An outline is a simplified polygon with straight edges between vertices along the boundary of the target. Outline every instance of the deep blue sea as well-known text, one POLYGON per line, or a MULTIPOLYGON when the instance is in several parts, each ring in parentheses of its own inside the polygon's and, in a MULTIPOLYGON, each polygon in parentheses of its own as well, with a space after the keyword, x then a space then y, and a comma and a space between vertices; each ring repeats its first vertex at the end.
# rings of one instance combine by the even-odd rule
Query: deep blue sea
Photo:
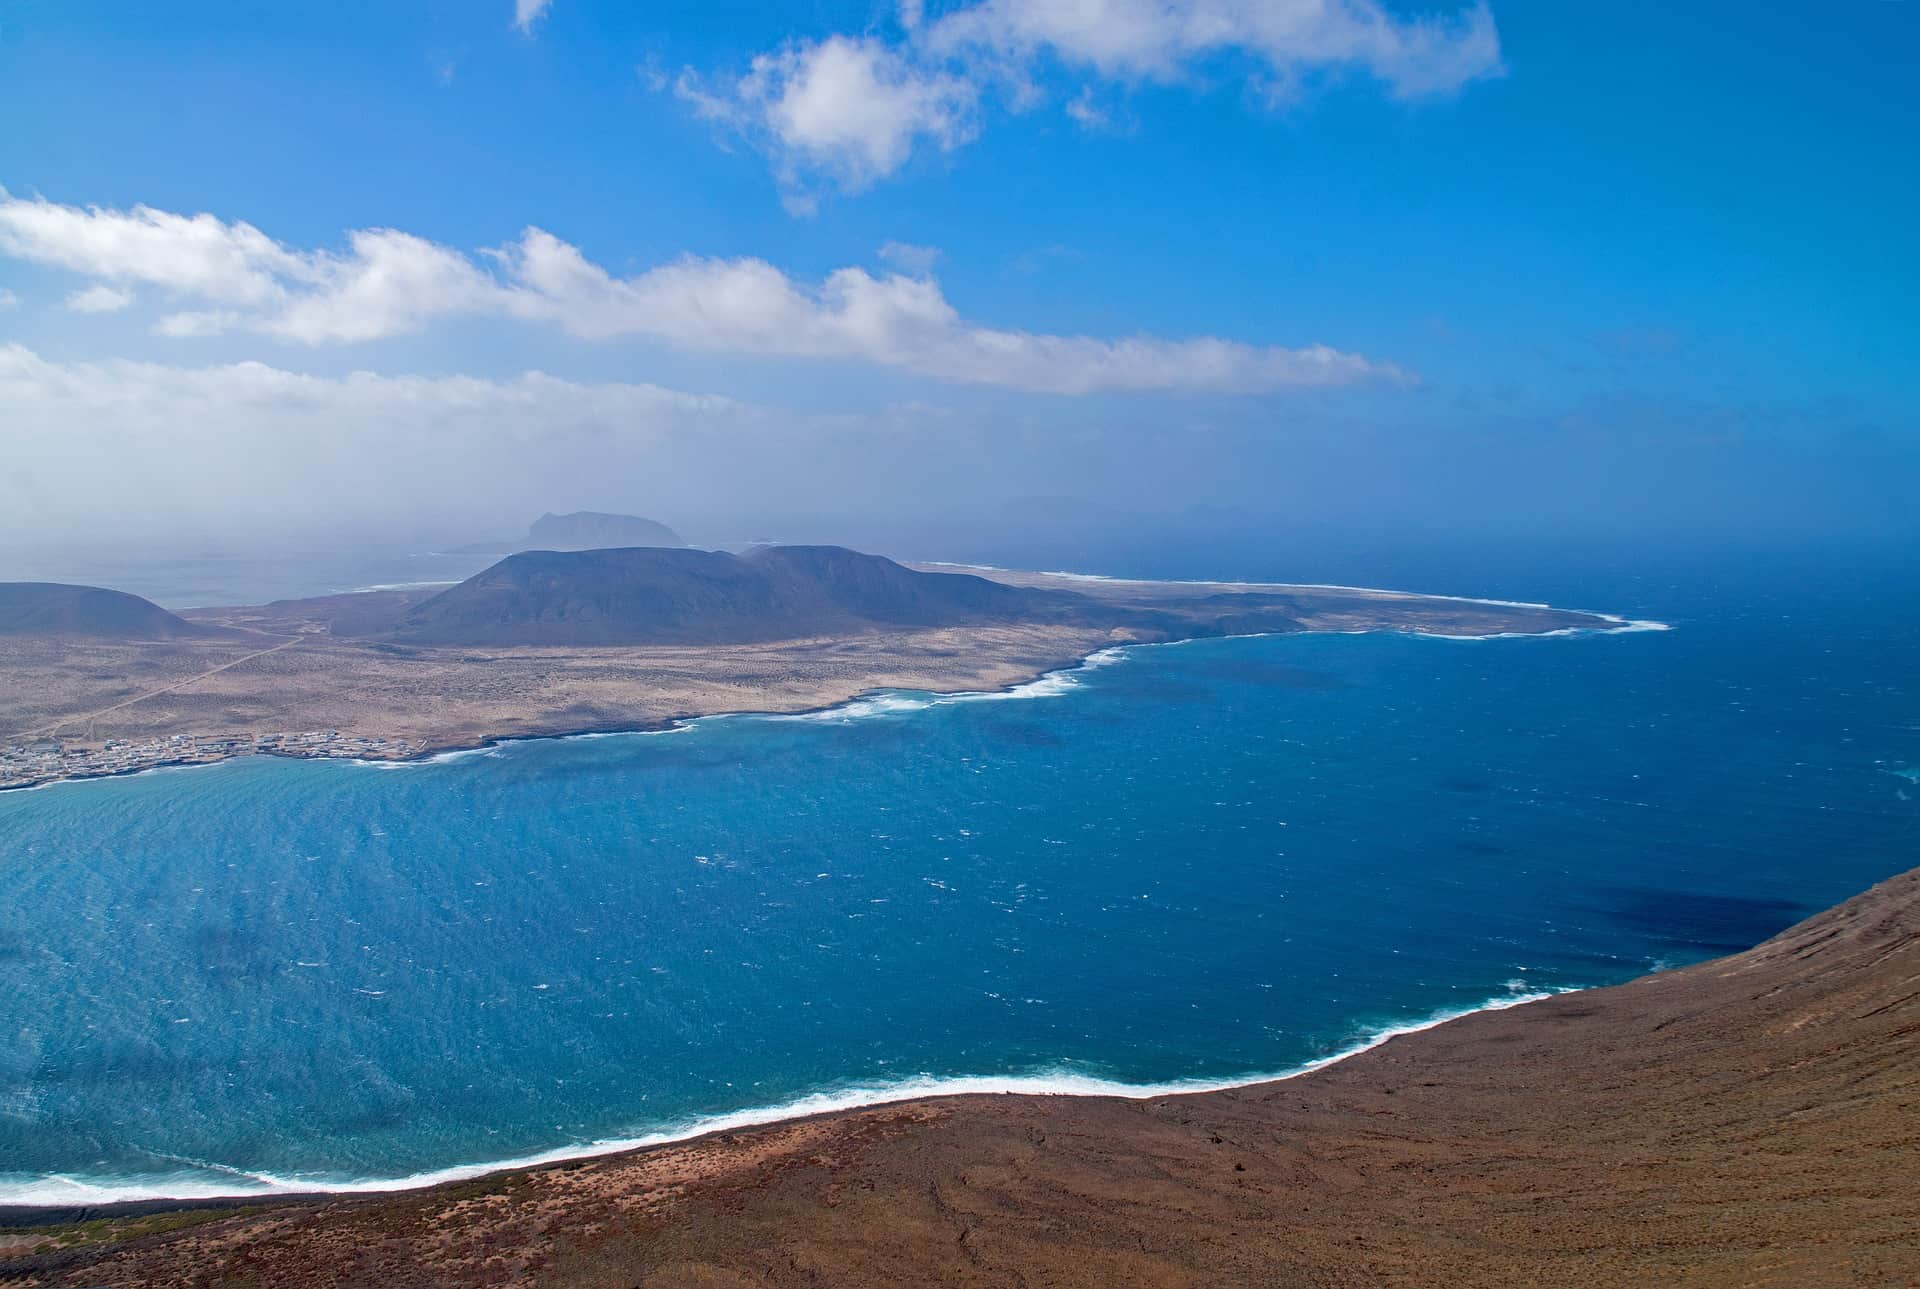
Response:
MULTIPOLYGON (((1230 1081, 1296 1069, 1398 1026, 1541 991, 1600 985, 1739 948, 1920 860, 1920 613, 1905 569, 1859 565, 1527 572, 1516 555, 1483 585, 1466 574, 1369 578, 1417 589, 1537 598, 1672 623, 1672 631, 1470 643, 1384 634, 1241 639, 1127 650, 1003 697, 882 694, 813 718, 720 717, 661 733, 526 742, 399 768, 257 759, 0 796, 0 1202, 62 1202, 392 1181, 928 1086, 1098 1088, 1230 1081)), ((1211 567, 1198 555, 1114 572, 1298 577, 1284 558, 1211 567)))

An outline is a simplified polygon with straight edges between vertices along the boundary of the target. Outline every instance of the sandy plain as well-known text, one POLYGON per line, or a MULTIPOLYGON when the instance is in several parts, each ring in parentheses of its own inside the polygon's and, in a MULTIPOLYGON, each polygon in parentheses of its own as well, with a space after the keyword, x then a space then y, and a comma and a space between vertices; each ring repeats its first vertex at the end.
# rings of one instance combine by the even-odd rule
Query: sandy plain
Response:
POLYGON ((490 740, 658 727, 680 718, 735 711, 790 712, 831 707, 874 689, 993 690, 1018 684, 1113 645, 1235 632, 1235 622, 1286 615, 1288 631, 1398 631, 1465 637, 1619 628, 1619 620, 1553 608, 1344 588, 1092 581, 1059 575, 989 571, 996 580, 1079 592, 1107 603, 1171 614, 1172 628, 1153 633, 1050 622, 883 631, 756 644, 684 646, 462 648, 402 646, 357 634, 358 624, 396 613, 432 588, 186 611, 186 618, 225 630, 221 638, 148 642, 32 637, 0 637, 0 786, 18 786, 166 764, 216 760, 242 752, 400 758, 483 745, 490 740))

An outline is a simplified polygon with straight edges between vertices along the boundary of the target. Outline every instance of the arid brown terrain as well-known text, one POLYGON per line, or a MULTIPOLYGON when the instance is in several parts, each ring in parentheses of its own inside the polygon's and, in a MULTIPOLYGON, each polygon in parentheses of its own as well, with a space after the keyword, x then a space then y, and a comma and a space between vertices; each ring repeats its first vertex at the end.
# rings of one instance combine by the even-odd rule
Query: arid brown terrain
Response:
POLYGON ((956 1097, 895 1104, 401 1195, 107 1216, 89 1226, 42 1226, 13 1232, 0 1283, 24 1286, 885 1286, 927 1284, 995 1286, 1257 1285, 1268 1286, 1883 1286, 1920 1284, 1920 869, 1895 878, 1744 953, 1633 982, 1473 1016, 1397 1039, 1309 1075, 1237 1090, 1155 1098, 956 1097))
MULTIPOLYGON (((658 727, 676 718, 730 711, 798 711, 830 706, 872 689, 982 690, 1006 687, 1078 660, 1108 644, 1260 631, 1410 630, 1466 637, 1618 626, 1597 615, 1541 607, 1336 588, 1091 581, 1054 575, 990 572, 995 592, 1029 598, 1010 607, 961 605, 947 622, 909 601, 899 626, 831 616, 836 629, 786 638, 692 643, 420 643, 391 633, 448 593, 422 588, 185 611, 178 619, 207 635, 182 638, 108 638, 60 633, 0 634, 0 786, 181 761, 214 760, 246 750, 388 758, 470 747, 501 738, 658 727), (333 736, 318 744, 285 738, 314 730, 333 736)), ((935 573, 877 561, 915 580, 935 573)), ((706 553, 657 551, 651 555, 685 561, 706 553)), ((492 570, 453 590, 481 590, 492 570)), ((468 608, 460 623, 493 629, 468 608)), ((566 602, 605 609, 584 594, 566 602)))

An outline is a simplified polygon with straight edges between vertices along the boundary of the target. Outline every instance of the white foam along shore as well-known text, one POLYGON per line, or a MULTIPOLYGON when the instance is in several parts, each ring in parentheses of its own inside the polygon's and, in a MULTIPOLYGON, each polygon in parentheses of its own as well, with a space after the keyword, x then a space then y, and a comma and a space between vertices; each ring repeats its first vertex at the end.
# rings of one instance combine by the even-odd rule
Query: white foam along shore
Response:
POLYGON ((1078 686, 1080 674, 1121 660, 1134 644, 1103 647, 1078 661, 1000 690, 946 691, 894 690, 870 691, 839 704, 815 710, 795 713, 729 713, 714 717, 691 718, 682 724, 690 727, 702 720, 750 718, 771 721, 828 721, 921 710, 932 706, 987 701, 1020 700, 1064 695, 1078 686))
POLYGON ((345 1178, 316 1174, 275 1174, 198 1160, 182 1171, 139 1178, 109 1178, 59 1174, 31 1177, 0 1175, 0 1207, 90 1207, 132 1202, 260 1199, 273 1196, 402 1192, 522 1169, 600 1157, 691 1140, 702 1136, 928 1098, 966 1095, 1101 1096, 1140 1100, 1241 1088, 1299 1077, 1328 1067, 1404 1035, 1416 1033, 1477 1013, 1508 1009, 1577 990, 1515 992, 1468 1007, 1438 1011, 1420 1019, 1367 1029, 1357 1042, 1333 1054, 1289 1069, 1219 1079, 1195 1078, 1140 1084, 1109 1080, 1063 1068, 1016 1075, 918 1076, 887 1083, 859 1084, 808 1094, 787 1102, 696 1117, 638 1135, 576 1143, 522 1156, 451 1166, 390 1178, 345 1178))
MULTIPOLYGON (((798 712, 735 711, 678 717, 661 728, 506 737, 475 747, 449 750, 407 761, 354 761, 350 763, 381 769, 400 769, 490 754, 509 743, 658 735, 689 731, 707 722, 753 720, 780 722, 839 721, 902 713, 951 704, 1063 696, 1080 684, 1080 674, 1117 662, 1133 651, 1303 633, 1254 632, 1234 635, 1190 637, 1166 641, 1141 641, 1103 646, 1075 662, 1001 689, 944 691, 889 689, 864 692, 837 704, 798 712)), ((1565 610, 1583 613, 1616 625, 1608 627, 1571 627, 1542 632, 1507 632, 1478 635, 1460 635, 1403 628, 1368 628, 1345 632, 1307 632, 1303 634, 1396 634, 1469 643, 1486 640, 1529 639, 1671 630, 1668 624, 1587 610, 1565 610)), ((1505 607, 1552 609, 1552 605, 1315 584, 1282 584, 1184 581, 1182 585, 1289 586, 1356 591, 1410 599, 1440 599, 1505 607)), ((1093 574, 1047 573, 1056 576, 1098 581, 1127 581, 1093 574)), ((991 569, 985 565, 945 564, 945 567, 991 569)))
MULTIPOLYGON (((706 1116, 644 1135, 600 1140, 507 1159, 454 1166, 391 1179, 346 1179, 251 1172, 211 1163, 196 1163, 192 1171, 140 1180, 53 1176, 26 1178, 0 1176, 0 1205, 68 1207, 155 1200, 239 1199, 292 1194, 405 1191, 515 1169, 595 1157, 676 1142, 712 1133, 926 1097, 971 1094, 1112 1096, 1140 1099, 1249 1086, 1311 1073, 1392 1039, 1482 1011, 1502 1009, 1552 996, 1536 991, 1495 998, 1472 1007, 1436 1013, 1424 1019, 1374 1030, 1353 1047, 1294 1069, 1219 1080, 1192 1079, 1153 1084, 1130 1084, 1065 1070, 1006 1076, 921 1077, 888 1084, 862 1085, 810 1094, 788 1103, 706 1116), (210 1180, 209 1172, 235 1181, 210 1180)), ((1117 662, 1132 651, 1255 636, 1213 637, 1105 646, 1075 663, 1001 690, 944 692, 891 690, 863 694, 833 706, 801 713, 731 712, 684 718, 659 729, 508 738, 409 761, 350 761, 345 763, 385 770, 402 769, 495 754, 507 743, 657 735, 694 730, 703 723, 722 720, 813 721, 846 720, 908 712, 944 704, 1060 696, 1079 685, 1079 673, 1117 662)), ((1463 636, 1414 631, 1403 634, 1463 641, 1670 629, 1665 624, 1592 614, 1619 625, 1612 628, 1570 628, 1550 632, 1463 636)), ((1442 598, 1510 607, 1552 608, 1523 602, 1425 596, 1363 587, 1313 586, 1412 598, 1442 598)), ((1095 580, 1125 581, 1084 574, 1053 574, 1095 580)), ((1215 582, 1201 585, 1279 585, 1215 582)))
POLYGON ((501 754, 511 744, 626 738, 649 738, 695 731, 703 725, 725 721, 834 722, 923 710, 932 706, 985 701, 1017 700, 1065 695, 1079 684, 1079 674, 1120 660, 1130 649, 1185 641, 1106 646, 1065 667, 1058 668, 1001 690, 931 691, 890 689, 865 692, 831 706, 795 712, 735 711, 680 717, 659 728, 502 737, 476 747, 443 751, 405 761, 353 759, 346 764, 385 771, 400 770, 501 754))
MULTIPOLYGON (((1511 632, 1468 636, 1394 628, 1379 630, 1444 639, 1477 640, 1520 638, 1544 638, 1592 633, 1611 634, 1671 630, 1670 624, 1652 620, 1634 620, 1595 610, 1561 608, 1547 603, 1403 591, 1385 588, 1319 583, 1278 583, 1207 579, 1141 579, 1047 569, 1036 575, 1079 581, 1133 585, 1217 586, 1284 591, 1292 589, 1338 591, 1397 599, 1440 600, 1490 606, 1580 613, 1614 624, 1611 628, 1566 628, 1545 632, 1511 632)), ((1013 572, 996 566, 945 561, 919 561, 927 566, 982 572, 1013 572)), ((1372 634, 1372 629, 1341 634, 1372 634)))
POLYGON ((447 579, 430 579, 424 580, 377 583, 353 587, 331 593, 333 594, 361 594, 457 585, 458 581, 447 579))
MULTIPOLYGON (((1281 633, 1258 632, 1247 634, 1136 642, 1102 647, 1078 661, 1000 690, 966 691, 883 690, 866 692, 824 708, 788 713, 745 710, 682 716, 658 728, 521 735, 489 739, 472 747, 445 749, 403 760, 336 758, 344 764, 384 771, 404 770, 499 754, 509 744, 581 739, 651 736, 690 731, 709 721, 752 719, 775 721, 839 721, 908 712, 946 704, 1060 696, 1079 685, 1077 673, 1119 660, 1132 650, 1197 644, 1209 641, 1263 638, 1281 633)), ((1593 610, 1563 610, 1582 613, 1614 624, 1606 627, 1571 627, 1542 632, 1502 632, 1474 636, 1403 628, 1365 628, 1342 632, 1311 631, 1304 634, 1398 634, 1463 643, 1671 630, 1670 624, 1649 620, 1635 620, 1593 610)), ((1552 609, 1556 606, 1540 603, 1415 593, 1331 584, 1292 584, 1186 580, 1175 584, 1341 590, 1408 599, 1437 599, 1504 607, 1552 609)), ((177 765, 163 765, 119 774, 74 776, 33 784, 27 791, 108 778, 131 778, 166 770, 196 770, 227 763, 223 760, 177 765)), ((1050 572, 1043 575, 1109 583, 1137 581, 1094 574, 1050 572)), ((1000 571, 991 566, 924 561, 944 567, 1000 571)))
MULTIPOLYGON (((1593 634, 1616 634, 1671 630, 1669 624, 1588 610, 1566 610, 1598 618, 1615 625, 1604 627, 1573 627, 1541 632, 1506 632, 1477 635, 1462 635, 1405 628, 1367 628, 1344 632, 1261 632, 1106 645, 1077 661, 999 690, 938 691, 890 689, 864 692, 837 704, 799 712, 733 711, 678 717, 661 728, 504 737, 472 748, 453 749, 405 761, 356 760, 349 763, 387 771, 493 754, 510 743, 621 737, 645 737, 691 731, 708 722, 748 720, 779 722, 832 722, 906 713, 949 704, 1054 697, 1068 693, 1080 684, 1080 674, 1121 660, 1132 651, 1296 634, 1329 635, 1399 634, 1466 643, 1511 639, 1542 639, 1593 634)), ((1184 581, 1177 584, 1342 590, 1409 599, 1437 599, 1504 607, 1552 609, 1556 606, 1540 603, 1448 596, 1326 584, 1290 584, 1184 581)), ((1043 575, 1113 583, 1131 581, 1102 575, 1050 572, 1043 575)), ((922 561, 946 567, 1002 571, 986 565, 922 561)))

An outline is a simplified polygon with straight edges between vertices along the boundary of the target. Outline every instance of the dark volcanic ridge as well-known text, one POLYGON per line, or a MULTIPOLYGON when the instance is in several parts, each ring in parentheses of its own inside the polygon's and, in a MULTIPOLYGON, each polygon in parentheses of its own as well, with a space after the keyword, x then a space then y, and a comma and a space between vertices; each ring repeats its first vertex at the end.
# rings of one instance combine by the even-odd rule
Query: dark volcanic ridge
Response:
POLYGON ((638 548, 568 552, 536 551, 517 554, 406 612, 389 634, 411 643, 477 645, 564 644, 718 644, 837 634, 891 626, 938 626, 1064 617, 1078 608, 1060 594, 1020 590, 966 575, 917 573, 884 558, 832 547, 764 547, 737 556, 723 552, 638 548))
POLYGON ((463 582, 447 587, 351 593, 258 606, 188 610, 191 620, 271 633, 316 632, 390 649, 534 647, 729 646, 964 628, 1044 627, 1099 632, 1117 644, 1322 630, 1393 629, 1460 635, 1620 629, 1622 621, 1577 611, 1359 589, 1083 580, 996 570, 988 576, 941 567, 913 566, 833 545, 765 546, 738 553, 639 545, 577 551, 517 551, 463 582))
POLYGON ((644 547, 574 552, 534 551, 515 554, 477 575, 408 609, 386 628, 364 622, 355 633, 419 645, 494 646, 539 645, 743 644, 887 630, 1048 623, 1127 630, 1153 635, 1217 633, 1224 629, 1293 630, 1300 626, 1282 597, 1267 597, 1222 614, 1217 606, 1198 601, 1207 624, 1187 623, 1174 613, 1116 606, 1070 591, 1012 586, 972 574, 914 570, 887 558, 833 546, 767 546, 736 555, 722 552, 644 547))
MULTIPOLYGON (((11 664, 24 684, 11 708, 27 730, 47 727, 55 715, 111 718, 101 737, 157 736, 233 729, 351 728, 370 738, 407 737, 446 747, 481 737, 610 728, 612 722, 706 714, 712 694, 665 712, 658 678, 642 683, 620 652, 650 648, 710 651, 698 664, 742 704, 790 705, 797 694, 756 670, 728 670, 726 649, 776 647, 842 651, 790 660, 817 683, 857 662, 875 685, 990 687, 1017 682, 1103 647, 1222 636, 1383 630, 1460 637, 1642 629, 1646 625, 1579 611, 1356 588, 1229 583, 1167 583, 913 565, 837 546, 766 546, 733 553, 647 546, 515 553, 459 584, 420 585, 171 613, 135 596, 86 587, 18 583, 0 601, 0 636, 28 650, 11 664), (47 641, 87 640, 173 650, 138 663, 171 683, 141 691, 133 680, 44 653, 47 641), (517 688, 499 689, 508 657, 488 650, 567 653, 573 687, 563 695, 548 676, 520 675, 517 688), (192 653, 201 642, 273 643, 271 662, 192 653), (495 668, 492 673, 383 672, 394 659, 495 668), (456 721, 442 699, 467 714, 456 721)), ((824 704, 851 697, 843 679, 815 690, 824 704)))
POLYGON ((214 638, 230 634, 218 628, 192 623, 137 595, 103 588, 57 583, 21 582, 0 584, 0 636, 79 636, 109 640, 154 641, 214 638))

